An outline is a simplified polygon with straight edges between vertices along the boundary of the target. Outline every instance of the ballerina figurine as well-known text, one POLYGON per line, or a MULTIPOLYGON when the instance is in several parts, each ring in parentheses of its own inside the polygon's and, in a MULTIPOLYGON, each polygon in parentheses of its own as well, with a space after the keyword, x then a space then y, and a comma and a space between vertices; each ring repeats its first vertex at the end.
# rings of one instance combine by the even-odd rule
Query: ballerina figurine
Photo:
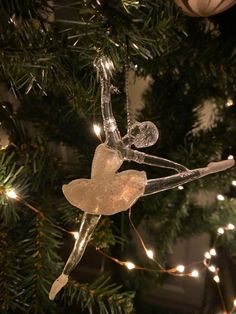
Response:
POLYGON ((68 201, 74 206, 79 208, 84 211, 77 238, 75 242, 74 247, 60 276, 54 282, 49 293, 49 297, 52 301, 57 294, 67 283, 69 275, 79 262, 83 255, 87 245, 99 220, 102 215, 112 215, 128 209, 141 197, 174 188, 207 175, 225 170, 233 166, 235 162, 233 159, 229 159, 217 162, 211 162, 206 167, 190 170, 182 165, 166 159, 144 153, 130 147, 134 145, 138 148, 147 147, 155 144, 158 138, 159 133, 155 125, 151 121, 139 122, 135 122, 130 128, 128 134, 121 138, 115 119, 112 112, 111 99, 111 87, 109 75, 107 69, 109 62, 104 58, 100 58, 97 66, 99 71, 101 86, 101 108, 106 139, 105 143, 101 144, 96 148, 92 164, 91 175, 91 179, 79 179, 71 181, 69 184, 63 185, 63 192, 68 201), (133 161, 142 164, 172 169, 176 171, 176 174, 165 177, 148 180, 145 171, 129 170, 117 172, 124 161, 133 161))

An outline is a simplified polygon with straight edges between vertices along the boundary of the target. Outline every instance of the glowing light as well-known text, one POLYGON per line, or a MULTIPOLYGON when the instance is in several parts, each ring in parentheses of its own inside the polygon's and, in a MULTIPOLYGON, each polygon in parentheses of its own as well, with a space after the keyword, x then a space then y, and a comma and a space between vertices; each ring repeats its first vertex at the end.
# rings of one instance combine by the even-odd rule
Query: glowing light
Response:
POLYGON ((9 198, 16 199, 17 197, 17 195, 14 190, 8 190, 6 193, 6 194, 9 198))
POLYGON ((226 107, 230 107, 234 105, 234 104, 232 99, 227 99, 227 101, 225 105, 226 107))
POLYGON ((209 251, 212 256, 216 256, 216 250, 213 248, 209 251))
POLYGON ((228 229, 230 230, 234 230, 235 228, 236 227, 232 224, 230 222, 227 226, 228 229))
POLYGON ((229 160, 234 159, 234 156, 233 155, 229 155, 228 158, 229 160))
POLYGON ((219 283, 220 281, 220 279, 218 275, 215 275, 213 278, 216 283, 219 283))
POLYGON ((133 47, 138 50, 139 50, 139 47, 134 43, 132 43, 133 47))
POLYGON ((100 126, 96 124, 93 124, 93 128, 96 135, 99 136, 100 136, 101 130, 100 126))
POLYGON ((178 265, 176 268, 177 271, 181 273, 183 273, 185 269, 185 266, 183 265, 178 265))
POLYGON ((4 149, 8 148, 9 144, 5 144, 7 145, 0 145, 0 150, 6 150, 4 149))
POLYGON ((154 255, 153 251, 149 249, 146 250, 146 255, 151 259, 153 259, 154 255))
POLYGON ((72 232, 73 235, 76 240, 79 238, 79 232, 72 232))
POLYGON ((180 185, 181 186, 178 186, 179 191, 180 190, 183 190, 184 188, 184 187, 180 185))
POLYGON ((211 259, 211 256, 209 252, 206 252, 204 255, 206 259, 211 259))
POLYGON ((225 198, 222 194, 218 194, 217 197, 217 198, 219 201, 223 201, 225 198))
POLYGON ((221 226, 220 228, 218 228, 217 232, 220 234, 224 234, 224 230, 221 226))
POLYGON ((199 272, 197 270, 193 270, 191 274, 192 277, 198 277, 199 276, 199 272))
POLYGON ((129 270, 131 270, 135 268, 135 265, 131 262, 126 262, 125 265, 129 270))
POLYGON ((212 265, 208 267, 209 271, 214 272, 216 271, 216 267, 213 265, 212 265))
POLYGON ((104 64, 107 70, 110 70, 114 67, 112 61, 108 59, 104 62, 106 63, 104 64))
POLYGON ((234 306, 235 308, 236 306, 236 298, 233 302, 234 306))
POLYGON ((236 186, 236 180, 233 180, 232 183, 233 186, 236 186))

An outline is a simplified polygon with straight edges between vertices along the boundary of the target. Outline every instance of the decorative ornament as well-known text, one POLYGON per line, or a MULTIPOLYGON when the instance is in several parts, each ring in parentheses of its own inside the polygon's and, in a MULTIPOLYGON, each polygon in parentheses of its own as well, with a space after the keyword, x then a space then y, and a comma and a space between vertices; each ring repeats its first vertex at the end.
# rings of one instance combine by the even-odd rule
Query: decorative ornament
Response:
POLYGON ((73 205, 84 211, 79 232, 78 230, 74 247, 60 276, 54 282, 49 293, 49 297, 52 301, 57 294, 68 281, 68 276, 80 261, 96 226, 102 215, 112 215, 130 208, 140 197, 148 195, 177 187, 186 183, 210 174, 228 169, 234 165, 233 159, 209 163, 207 167, 190 170, 184 166, 175 162, 155 156, 147 154, 131 148, 132 144, 138 148, 147 147, 155 144, 158 138, 158 131, 156 127, 152 122, 148 121, 140 123, 135 121, 128 129, 127 135, 121 138, 112 110, 111 99, 111 91, 110 74, 112 65, 111 61, 102 56, 96 64, 97 69, 100 77, 101 91, 101 108, 106 139, 104 143, 99 145, 96 149, 92 164, 91 179, 77 179, 63 186, 63 192, 68 201, 73 205), (131 161, 142 164, 158 167, 169 168, 174 170, 179 173, 166 177, 148 180, 144 171, 129 170, 116 173, 124 161, 131 161))
POLYGON ((231 7, 236 4, 236 0, 175 0, 176 4, 182 9, 185 14, 190 16, 197 17, 205 17, 218 14, 224 11, 225 11, 231 7))

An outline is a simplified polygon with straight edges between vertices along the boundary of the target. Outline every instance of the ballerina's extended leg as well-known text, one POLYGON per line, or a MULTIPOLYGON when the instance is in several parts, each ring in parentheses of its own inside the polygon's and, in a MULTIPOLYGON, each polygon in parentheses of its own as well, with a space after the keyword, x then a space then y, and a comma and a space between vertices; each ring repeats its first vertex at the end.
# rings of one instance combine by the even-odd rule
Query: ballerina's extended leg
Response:
POLYGON ((84 213, 81 223, 79 232, 78 233, 78 238, 77 238, 72 251, 69 257, 61 275, 55 280, 52 286, 49 295, 49 299, 53 301, 55 297, 60 290, 67 284, 69 275, 79 262, 81 259, 95 228, 101 216, 92 215, 84 213))
POLYGON ((148 180, 147 183, 144 194, 144 196, 156 193, 177 187, 180 185, 187 183, 210 174, 218 172, 223 171, 233 166, 235 162, 234 160, 228 160, 230 159, 226 160, 225 160, 217 162, 212 162, 207 165, 207 167, 187 171, 177 174, 166 177, 155 179, 148 180))

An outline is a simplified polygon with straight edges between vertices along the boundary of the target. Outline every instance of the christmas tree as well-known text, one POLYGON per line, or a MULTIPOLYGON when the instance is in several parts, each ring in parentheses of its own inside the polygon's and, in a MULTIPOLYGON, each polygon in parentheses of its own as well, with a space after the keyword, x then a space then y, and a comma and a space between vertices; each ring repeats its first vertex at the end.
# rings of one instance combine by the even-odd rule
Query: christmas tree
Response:
MULTIPOLYGON (((127 133, 126 107, 129 102, 128 115, 140 121, 152 121, 159 129, 159 138, 156 145, 142 150, 146 153, 165 158, 192 169, 203 167, 213 161, 232 159, 236 154, 236 84, 236 71, 235 7, 217 15, 194 18, 188 16, 171 0, 150 1, 114 0, 49 1, 45 0, 1 0, 0 4, 1 26, 0 140, 0 313, 220 313, 233 313, 236 308, 235 256, 236 192, 236 174, 233 168, 164 192, 140 198, 130 211, 101 217, 82 260, 64 288, 52 302, 48 296, 52 283, 60 274, 72 248, 81 223, 83 212, 69 203, 62 193, 62 185, 78 178, 89 178, 95 149, 106 136, 102 133, 98 138, 93 131, 93 126, 102 127, 100 82, 95 65, 101 56, 111 61, 114 67, 111 79, 113 109, 122 137, 127 133), (202 296, 196 303, 186 300, 179 302, 167 292, 163 295, 167 283, 182 287, 183 283, 193 285, 199 280, 198 275, 202 278, 202 296), (176 255, 178 243, 201 236, 207 241, 202 247, 198 241, 192 251, 200 250, 200 262, 189 252, 188 265, 183 265, 176 255), (132 97, 131 77, 148 79, 148 86, 142 96, 141 110, 132 97), (157 287, 156 300, 149 301, 157 287)), ((122 170, 133 169, 146 171, 148 178, 164 177, 174 173, 170 170, 124 162, 122 170)))

